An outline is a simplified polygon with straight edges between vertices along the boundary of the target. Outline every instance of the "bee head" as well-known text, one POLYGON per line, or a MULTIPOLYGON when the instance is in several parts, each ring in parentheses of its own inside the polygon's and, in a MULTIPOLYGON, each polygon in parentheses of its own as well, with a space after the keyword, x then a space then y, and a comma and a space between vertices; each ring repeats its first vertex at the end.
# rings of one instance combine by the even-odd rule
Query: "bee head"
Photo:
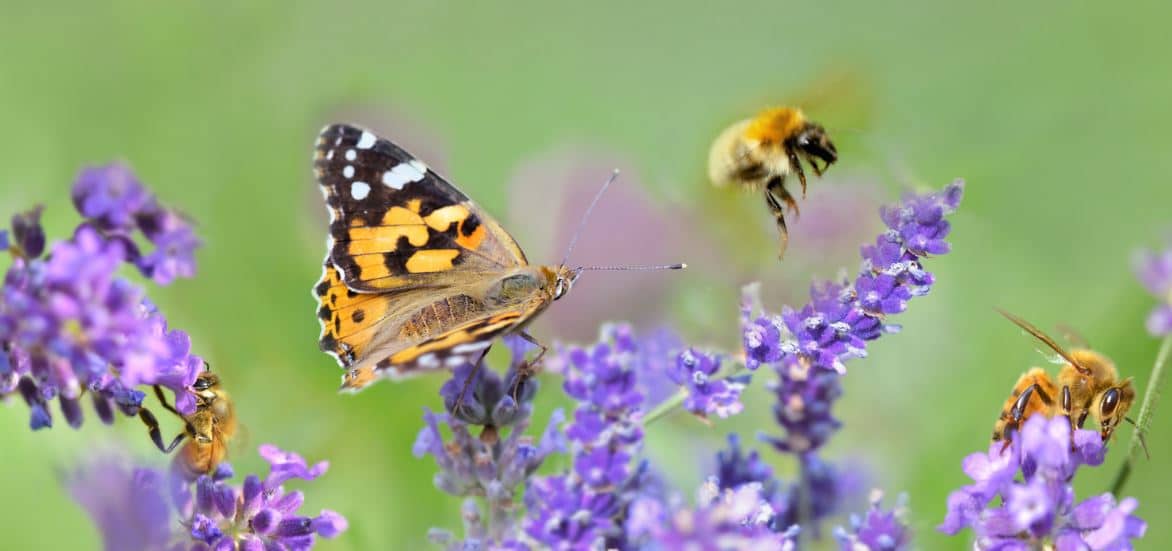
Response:
POLYGON ((1135 391, 1133 387, 1131 378, 1127 378, 1117 385, 1110 387, 1096 395, 1092 407, 1092 411, 1100 421, 1100 434, 1104 441, 1109 440, 1118 424, 1126 419, 1126 415, 1135 399, 1135 391))
POLYGON ((806 122, 798 133, 793 139, 793 145, 797 150, 814 168, 819 175, 831 164, 837 160, 837 150, 822 126, 811 122, 806 122), (824 164, 820 169, 813 159, 820 159, 824 164))

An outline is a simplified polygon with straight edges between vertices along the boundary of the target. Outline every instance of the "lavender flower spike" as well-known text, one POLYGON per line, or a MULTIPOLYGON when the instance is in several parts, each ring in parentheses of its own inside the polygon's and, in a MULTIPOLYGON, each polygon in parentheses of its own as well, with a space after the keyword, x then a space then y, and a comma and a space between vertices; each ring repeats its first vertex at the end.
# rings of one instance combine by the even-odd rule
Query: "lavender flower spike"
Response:
POLYGON ((1172 334, 1172 246, 1160 252, 1145 251, 1138 254, 1135 263, 1135 269, 1138 279, 1151 294, 1156 297, 1159 303, 1149 316, 1146 322, 1147 331, 1158 338, 1172 334))
POLYGON ((565 474, 532 479, 525 496, 527 515, 524 527, 527 536, 544 549, 569 550, 597 548, 630 548, 620 522, 626 511, 647 481, 647 464, 632 461, 641 451, 643 436, 641 419, 645 396, 640 389, 638 375, 644 368, 643 342, 635 338, 628 325, 611 325, 602 327, 600 342, 588 348, 571 347, 560 351, 554 361, 563 367, 564 391, 578 402, 572 421, 566 430, 572 449, 572 469, 565 474))
POLYGON ((710 479, 699 489, 696 509, 676 507, 666 508, 659 500, 646 498, 637 500, 632 504, 627 522, 627 538, 641 544, 639 548, 651 551, 685 549, 709 550, 788 551, 795 549, 798 527, 794 526, 782 533, 776 532, 769 527, 774 514, 772 507, 760 496, 760 486, 754 483, 746 484, 734 489, 721 489, 715 480, 710 479))
POLYGON ((1137 506, 1136 500, 1128 497, 1117 503, 1112 494, 1102 494, 1076 503, 1071 481, 1081 467, 1101 465, 1106 450, 1097 431, 1075 429, 1072 439, 1070 424, 1064 417, 1047 418, 1036 414, 1026 421, 1018 438, 1002 453, 1002 443, 991 443, 988 453, 975 453, 964 460, 964 470, 974 481, 949 495, 947 516, 938 529, 947 534, 956 534, 966 527, 973 530, 975 537, 974 549, 1052 548, 1059 551, 1132 549, 1132 540, 1142 538, 1147 523, 1132 514, 1137 506), (998 499, 997 506, 988 507, 998 499))
POLYGON ((204 363, 192 353, 187 334, 170 329, 140 288, 115 273, 125 263, 137 265, 141 255, 129 232, 149 207, 165 213, 126 168, 116 165, 83 171, 74 187, 74 202, 86 219, 69 239, 50 244, 51 255, 41 257, 47 245, 38 207, 12 217, 13 259, 0 286, 0 398, 18 391, 31 410, 30 425, 33 429, 46 428, 54 423, 49 403, 56 399, 68 424, 77 428, 83 421, 80 400, 88 394, 102 422, 112 422, 115 409, 132 416, 138 413, 144 395, 141 386, 159 385, 173 390, 177 409, 190 414, 196 404, 189 388, 204 363))
POLYGON ((456 368, 452 378, 440 389, 447 410, 445 414, 425 413, 426 426, 420 431, 412 450, 417 457, 431 455, 441 470, 435 477, 436 488, 455 496, 484 498, 488 508, 487 523, 480 512, 475 499, 466 500, 464 506, 465 539, 460 540, 447 531, 432 528, 428 538, 446 548, 518 549, 516 491, 552 452, 565 450, 565 440, 557 428, 565 419, 561 410, 553 411, 546 434, 536 443, 525 433, 531 422, 532 402, 537 390, 537 381, 524 376, 524 361, 528 343, 518 337, 506 337, 506 343, 513 352, 510 368, 503 380, 486 365, 476 366, 468 364, 456 368), (453 436, 449 442, 444 442, 440 424, 448 425, 453 436), (471 431, 476 426, 483 427, 478 438, 471 431), (501 430, 509 431, 502 439, 501 430))
POLYGON ((880 504, 883 493, 875 489, 872 493, 870 507, 863 517, 851 515, 851 526, 849 530, 840 526, 835 531, 835 537, 839 542, 841 551, 903 551, 911 548, 910 540, 911 536, 907 520, 906 495, 901 495, 894 509, 888 512, 882 510, 880 504))
MULTIPOLYGON (((94 517, 107 549, 173 550, 178 549, 217 549, 259 551, 265 549, 311 549, 317 537, 332 538, 347 530, 347 520, 334 511, 323 510, 316 516, 303 516, 297 513, 304 499, 301 491, 288 491, 280 484, 267 485, 254 475, 247 476, 240 487, 231 486, 226 481, 234 475, 229 464, 221 464, 211 476, 203 475, 190 484, 167 470, 132 465, 132 461, 120 456, 106 456, 77 471, 68 481, 73 497, 94 517)), ((306 465, 299 455, 262 445, 262 454, 272 463, 273 471, 268 480, 285 477, 288 464, 306 465)), ((325 471, 321 470, 300 470, 295 477, 311 481, 325 471)))

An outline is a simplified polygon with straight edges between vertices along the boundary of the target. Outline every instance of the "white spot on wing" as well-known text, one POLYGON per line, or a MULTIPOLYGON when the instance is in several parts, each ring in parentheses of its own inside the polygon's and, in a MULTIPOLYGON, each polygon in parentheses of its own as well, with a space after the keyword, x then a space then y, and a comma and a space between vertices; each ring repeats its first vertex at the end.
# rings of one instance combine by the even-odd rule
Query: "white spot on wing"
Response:
POLYGON ((334 156, 335 150, 331 149, 327 152, 326 157, 327 160, 332 160, 334 156))
POLYGON ((356 181, 351 184, 351 194, 354 200, 361 200, 368 196, 371 189, 368 183, 360 181, 356 181))
POLYGON ((453 353, 461 354, 483 350, 489 346, 492 342, 477 342, 475 343, 467 343, 454 346, 452 349, 453 353))
POLYGON ((346 165, 343 170, 343 174, 345 178, 349 179, 353 178, 355 170, 352 165, 346 165))
POLYGON ((348 161, 352 161, 356 160, 356 151, 353 149, 348 149, 345 154, 345 159, 348 161))
POLYGON ((368 131, 363 130, 359 140, 355 146, 359 149, 368 149, 372 148, 376 141, 376 137, 368 131))
POLYGON ((454 355, 446 358, 445 357, 444 364, 447 367, 457 367, 462 365, 468 361, 464 356, 458 355, 454 355))
POLYGON ((390 170, 383 173, 382 182, 386 185, 395 189, 402 189, 407 183, 420 181, 424 178, 427 168, 423 163, 417 160, 413 160, 408 162, 398 164, 390 170))
POLYGON ((433 353, 430 352, 417 357, 417 363, 421 368, 438 368, 440 364, 438 357, 433 353))

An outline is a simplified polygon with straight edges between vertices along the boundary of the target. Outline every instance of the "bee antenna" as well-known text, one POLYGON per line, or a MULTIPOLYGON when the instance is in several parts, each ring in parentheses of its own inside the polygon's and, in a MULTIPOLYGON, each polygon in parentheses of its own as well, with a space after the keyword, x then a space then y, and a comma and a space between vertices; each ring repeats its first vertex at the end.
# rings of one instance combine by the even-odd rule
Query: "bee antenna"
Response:
POLYGON ((995 308, 995 310, 1057 353, 1064 359, 1078 370, 1081 374, 1086 375, 1090 374, 1090 370, 1079 362, 1048 335, 1033 325, 1021 318, 1000 308, 995 308))
POLYGON ((575 268, 575 272, 588 271, 647 271, 670 270, 687 269, 687 263, 676 263, 678 264, 660 265, 639 265, 617 266, 580 266, 575 268))
POLYGON ((1150 453, 1143 435, 1143 430, 1130 418, 1125 416, 1123 419, 1136 428, 1136 437, 1145 454, 1145 457, 1150 461, 1150 453))
POLYGON ((575 232, 572 237, 564 257, 560 264, 562 266, 566 265, 576 243, 589 218, 592 211, 606 190, 618 177, 620 171, 616 168, 595 195, 593 199, 584 213, 575 232))

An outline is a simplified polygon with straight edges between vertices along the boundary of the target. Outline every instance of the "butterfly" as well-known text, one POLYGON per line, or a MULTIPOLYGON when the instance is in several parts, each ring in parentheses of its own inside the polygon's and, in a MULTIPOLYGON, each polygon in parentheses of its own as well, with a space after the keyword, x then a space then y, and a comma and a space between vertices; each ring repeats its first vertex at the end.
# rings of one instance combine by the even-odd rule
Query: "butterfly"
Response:
POLYGON ((438 173, 395 144, 359 127, 342 124, 327 125, 316 142, 314 169, 330 214, 329 235, 322 277, 314 288, 321 325, 320 349, 336 358, 344 369, 342 390, 357 391, 381 378, 398 379, 426 371, 479 362, 496 337, 515 332, 546 350, 523 329, 553 302, 565 296, 582 271, 590 268, 529 264, 521 248, 500 224, 438 173))

